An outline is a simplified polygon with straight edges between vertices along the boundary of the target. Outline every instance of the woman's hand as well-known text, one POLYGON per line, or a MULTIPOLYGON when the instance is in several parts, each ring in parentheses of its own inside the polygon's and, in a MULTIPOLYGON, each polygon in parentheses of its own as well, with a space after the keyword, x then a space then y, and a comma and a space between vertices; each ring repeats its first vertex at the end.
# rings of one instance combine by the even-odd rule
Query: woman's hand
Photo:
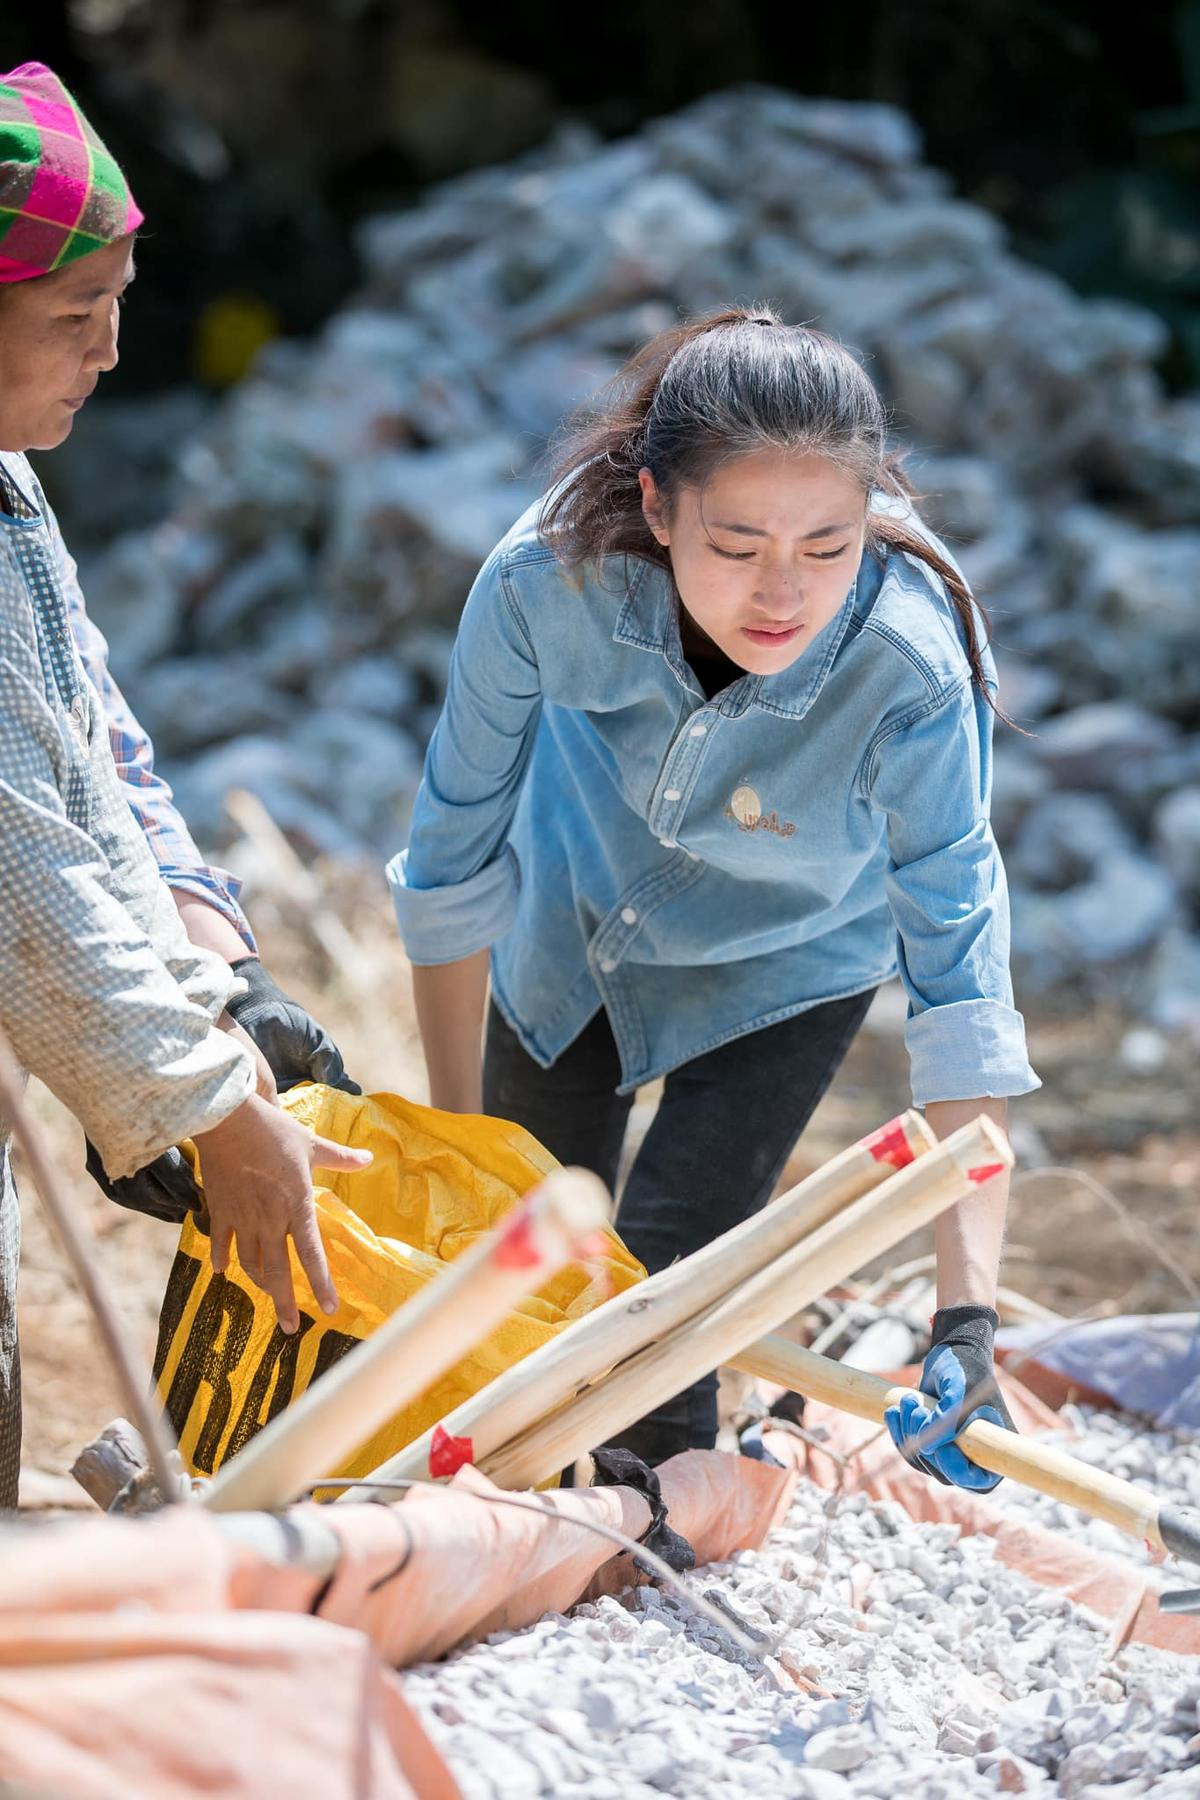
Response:
POLYGON ((315 1135, 261 1095, 255 1093, 217 1126, 195 1137, 210 1221, 213 1270, 223 1274, 235 1236, 239 1260, 249 1276, 272 1297, 282 1331, 293 1333, 299 1324, 288 1249, 290 1238, 319 1305, 327 1315, 336 1311, 339 1303, 329 1271, 318 1227, 311 1176, 316 1168, 355 1173, 371 1164, 371 1152, 347 1148, 315 1135))
POLYGON ((924 1363, 919 1392, 930 1399, 926 1405, 909 1393, 885 1411, 885 1423, 894 1443, 909 1462, 942 1483, 981 1492, 992 1491, 1001 1478, 975 1464, 953 1440, 973 1421, 979 1418, 1011 1430, 1015 1428, 995 1379, 993 1339, 999 1316, 988 1306, 966 1304, 939 1309, 933 1317, 932 1347, 924 1363))
MULTIPOLYGON (((1014 1429, 994 1377, 993 1335, 997 1322, 995 1306, 1008 1197, 1007 1171, 984 1183, 973 1195, 938 1216, 934 1230, 937 1259, 937 1310, 934 1315, 932 1346, 923 1368, 920 1389, 928 1404, 910 1396, 888 1409, 884 1419, 894 1443, 908 1461, 940 1481, 981 1492, 991 1491, 999 1479, 972 1462, 953 1440, 976 1417, 1014 1429)), ((1003 1099, 985 1098, 928 1103, 925 1112, 927 1123, 942 1140, 983 1113, 1005 1131, 1008 1107, 1003 1099)))

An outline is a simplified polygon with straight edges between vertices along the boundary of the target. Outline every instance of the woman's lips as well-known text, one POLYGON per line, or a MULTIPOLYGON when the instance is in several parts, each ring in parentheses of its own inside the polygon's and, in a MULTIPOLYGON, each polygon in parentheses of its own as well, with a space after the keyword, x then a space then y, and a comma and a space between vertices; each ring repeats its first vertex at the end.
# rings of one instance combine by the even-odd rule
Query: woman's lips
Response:
POLYGON ((772 629, 743 627, 743 633, 751 642, 764 647, 779 647, 791 642, 803 628, 800 623, 792 626, 772 629))

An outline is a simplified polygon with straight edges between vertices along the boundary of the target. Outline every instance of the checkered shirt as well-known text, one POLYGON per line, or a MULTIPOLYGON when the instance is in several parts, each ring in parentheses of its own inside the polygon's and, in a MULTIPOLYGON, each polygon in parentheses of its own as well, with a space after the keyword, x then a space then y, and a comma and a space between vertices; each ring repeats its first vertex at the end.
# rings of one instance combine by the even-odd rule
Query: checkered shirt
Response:
POLYGON ((114 1179, 133 1173, 166 1147, 220 1123, 254 1088, 252 1061, 231 1037, 211 1026, 239 984, 222 958, 191 944, 116 771, 102 704, 76 649, 60 576, 58 550, 24 458, 8 454, 4 464, 27 503, 21 517, 0 514, 0 1023, 22 1065, 44 1081, 77 1116, 114 1179))
POLYGON ((107 641, 87 613, 75 563, 68 552, 53 513, 24 459, 12 458, 13 475, 0 456, 0 498, 15 516, 38 516, 33 504, 25 499, 16 481, 22 480, 34 496, 49 529, 56 553, 59 580, 74 637, 86 672, 100 696, 107 720, 114 762, 130 806, 158 862, 164 879, 173 890, 194 894, 224 916, 243 939, 248 954, 257 954, 256 940, 239 901, 243 883, 229 871, 205 862, 174 802, 171 786, 155 768, 152 740, 137 721, 109 669, 107 641))

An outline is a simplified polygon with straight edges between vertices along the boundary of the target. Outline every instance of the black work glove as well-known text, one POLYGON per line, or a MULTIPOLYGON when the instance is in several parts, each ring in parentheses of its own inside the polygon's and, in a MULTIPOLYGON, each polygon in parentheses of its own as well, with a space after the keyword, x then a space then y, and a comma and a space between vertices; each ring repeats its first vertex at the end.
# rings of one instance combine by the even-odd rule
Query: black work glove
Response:
POLYGON ((177 1147, 171 1147, 142 1169, 127 1177, 111 1180, 107 1175, 96 1147, 86 1140, 86 1168, 107 1198, 129 1209, 178 1226, 189 1213, 198 1214, 202 1209, 202 1195, 194 1180, 190 1165, 177 1147))
POLYGON ((678 1572, 689 1570, 695 1566, 695 1554, 687 1540, 670 1526, 658 1476, 641 1458, 624 1449, 598 1448, 592 1452, 594 1471, 591 1486, 596 1487, 624 1485, 643 1495, 651 1508, 651 1523, 638 1541, 660 1557, 669 1567, 678 1572))
POLYGON ((974 1464, 953 1441, 967 1423, 979 1418, 1016 1430, 994 1378, 993 1340, 999 1317, 993 1309, 979 1305, 958 1305, 938 1310, 934 1315, 931 1347, 923 1366, 920 1391, 936 1402, 931 1408, 910 1393, 885 1411, 885 1423, 895 1445, 909 1462, 942 1483, 982 1492, 993 1490, 1002 1478, 974 1464))
POLYGON ((311 1081, 357 1095, 363 1090, 346 1075, 342 1058, 332 1039, 301 1005, 282 992, 257 957, 249 956, 231 965, 232 971, 248 983, 247 991, 228 1000, 226 1011, 252 1039, 268 1061, 281 1093, 301 1082, 311 1081))

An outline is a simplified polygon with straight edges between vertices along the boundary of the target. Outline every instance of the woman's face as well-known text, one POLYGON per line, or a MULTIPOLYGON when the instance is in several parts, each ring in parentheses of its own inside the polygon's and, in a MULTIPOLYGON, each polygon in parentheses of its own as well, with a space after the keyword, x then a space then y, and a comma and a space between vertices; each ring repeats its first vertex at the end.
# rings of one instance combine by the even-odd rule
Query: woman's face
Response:
POLYGON ((56 272, 0 288, 0 450, 53 449, 69 435, 77 412, 92 392, 101 373, 117 365, 119 299, 133 277, 132 236, 83 256, 56 272))
POLYGON ((743 457, 715 471, 703 489, 682 488, 668 520, 649 469, 640 470, 644 515, 656 539, 669 550, 673 573, 683 605, 695 624, 739 667, 760 675, 776 674, 790 666, 837 613, 854 580, 864 547, 866 496, 858 483, 821 456, 765 452, 743 457))

